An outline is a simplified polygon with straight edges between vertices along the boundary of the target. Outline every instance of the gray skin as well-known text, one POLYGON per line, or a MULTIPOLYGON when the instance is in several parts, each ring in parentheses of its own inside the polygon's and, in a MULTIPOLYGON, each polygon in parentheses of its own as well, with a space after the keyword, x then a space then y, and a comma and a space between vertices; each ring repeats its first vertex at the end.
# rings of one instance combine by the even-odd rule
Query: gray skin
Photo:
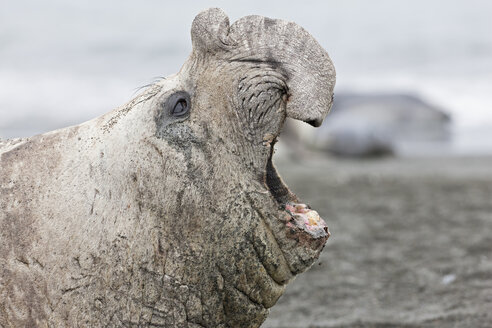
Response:
POLYGON ((329 236, 327 227, 314 211, 306 209, 302 215, 291 209, 299 202, 278 177, 271 160, 274 144, 287 116, 319 126, 330 109, 336 73, 328 55, 304 29, 293 23, 250 15, 230 25, 227 17, 220 9, 208 9, 194 19, 191 32, 193 51, 179 73, 160 81, 120 108, 83 124, 24 139, 0 141, 0 327, 259 327, 290 281, 315 261, 329 236), (180 117, 172 113, 178 95, 186 98, 189 111, 180 117))

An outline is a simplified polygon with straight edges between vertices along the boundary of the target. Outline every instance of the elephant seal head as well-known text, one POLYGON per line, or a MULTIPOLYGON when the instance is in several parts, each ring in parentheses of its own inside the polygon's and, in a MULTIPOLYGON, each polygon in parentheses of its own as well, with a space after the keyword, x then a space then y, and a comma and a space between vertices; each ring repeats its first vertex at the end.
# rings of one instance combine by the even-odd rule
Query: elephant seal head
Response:
POLYGON ((300 202, 281 180, 272 162, 275 142, 287 117, 304 121, 314 126, 319 126, 329 111, 332 104, 335 81, 335 69, 328 55, 309 33, 294 23, 257 16, 245 17, 230 25, 227 16, 220 9, 209 9, 199 14, 194 20, 191 32, 193 47, 192 54, 177 75, 162 82, 162 91, 154 105, 157 143, 162 152, 175 154, 185 182, 176 191, 179 211, 176 215, 185 222, 169 230, 185 235, 175 246, 191 258, 189 266, 201 269, 182 275, 208 288, 210 314, 214 307, 222 309, 209 317, 210 322, 225 322, 232 327, 255 327, 265 320, 269 307, 273 306, 284 290, 286 283, 309 267, 318 256, 329 236, 326 225, 316 212, 300 202))

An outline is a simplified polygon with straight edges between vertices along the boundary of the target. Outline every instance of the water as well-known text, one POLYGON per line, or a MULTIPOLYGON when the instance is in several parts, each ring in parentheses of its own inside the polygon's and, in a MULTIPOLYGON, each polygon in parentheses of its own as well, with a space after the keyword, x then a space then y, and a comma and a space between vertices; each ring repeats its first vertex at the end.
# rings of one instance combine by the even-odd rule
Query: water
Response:
POLYGON ((458 152, 481 152, 492 149, 492 28, 492 2, 484 0, 456 1, 432 0, 375 1, 351 0, 297 2, 252 0, 247 2, 207 1, 190 1, 168 2, 153 0, 143 2, 127 1, 98 1, 70 2, 58 0, 35 1, 31 0, 12 1, 2 0, 0 4, 0 137, 27 136, 71 124, 76 124, 107 112, 131 98, 137 88, 152 81, 154 77, 176 73, 191 51, 189 31, 192 20, 201 9, 213 6, 222 7, 233 21, 247 14, 257 14, 294 21, 306 28, 329 52, 337 68, 337 90, 416 93, 452 114, 454 121, 455 145, 458 152))

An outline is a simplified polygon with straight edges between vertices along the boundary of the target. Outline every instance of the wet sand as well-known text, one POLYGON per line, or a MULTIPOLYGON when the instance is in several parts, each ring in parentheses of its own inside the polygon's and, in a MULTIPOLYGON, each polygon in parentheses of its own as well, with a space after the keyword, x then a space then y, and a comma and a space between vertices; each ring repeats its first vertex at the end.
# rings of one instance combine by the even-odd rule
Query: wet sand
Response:
POLYGON ((307 162, 277 160, 277 167, 287 183, 296 194, 320 213, 328 224, 332 234, 318 262, 307 272, 296 279, 272 310, 270 316, 263 326, 271 328, 320 327, 492 327, 492 157, 478 158, 418 158, 371 160, 339 160, 320 158, 307 162))

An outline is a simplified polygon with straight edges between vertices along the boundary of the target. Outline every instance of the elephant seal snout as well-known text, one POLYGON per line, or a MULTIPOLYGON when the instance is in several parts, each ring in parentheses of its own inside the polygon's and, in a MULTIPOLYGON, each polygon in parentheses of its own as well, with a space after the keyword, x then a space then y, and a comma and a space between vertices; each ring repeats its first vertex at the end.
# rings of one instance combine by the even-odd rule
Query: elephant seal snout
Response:
POLYGON ((319 125, 330 109, 335 81, 335 70, 326 52, 306 31, 294 23, 254 16, 245 17, 230 25, 227 17, 220 9, 209 9, 199 14, 191 25, 193 51, 179 73, 157 82, 125 105, 89 122, 29 138, 0 142, 0 327, 123 327, 259 327, 294 275, 304 271, 315 261, 329 236, 326 225, 316 212, 298 200, 282 181, 272 163, 273 149, 287 116, 319 125))

